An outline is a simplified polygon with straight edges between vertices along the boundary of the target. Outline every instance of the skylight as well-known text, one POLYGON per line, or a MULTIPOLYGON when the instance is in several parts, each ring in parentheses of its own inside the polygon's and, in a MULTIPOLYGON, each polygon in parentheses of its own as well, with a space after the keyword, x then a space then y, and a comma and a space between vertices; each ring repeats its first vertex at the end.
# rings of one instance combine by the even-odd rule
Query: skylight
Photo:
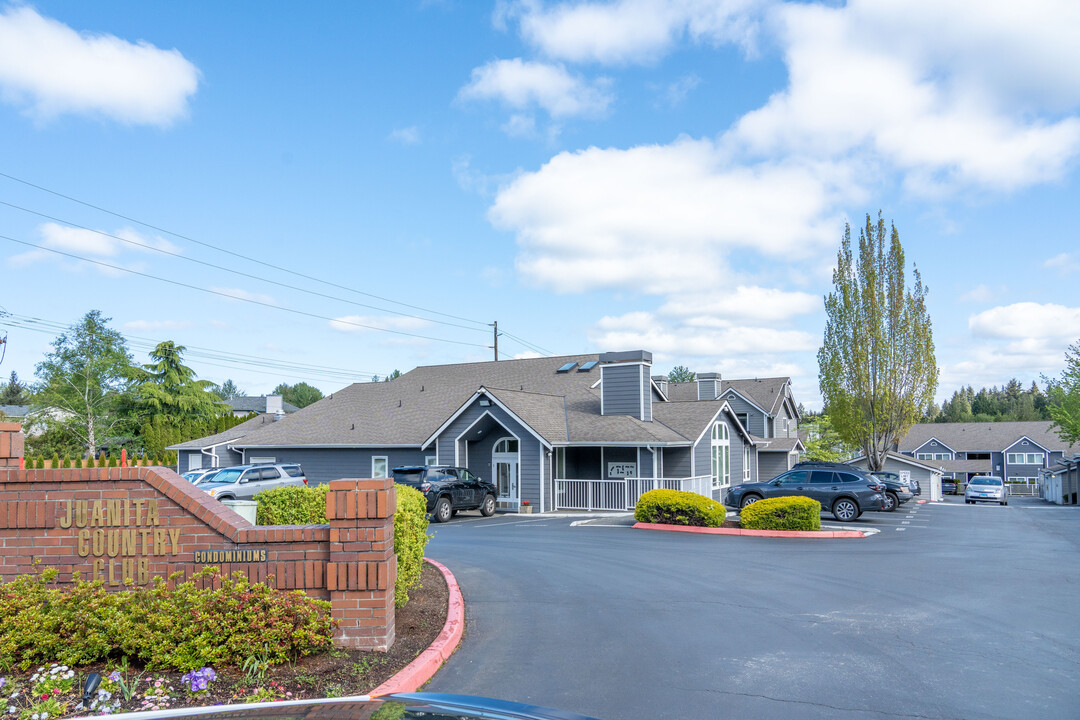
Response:
POLYGON ((560 367, 556 372, 559 373, 567 373, 571 370, 577 365, 577 361, 572 361, 574 362, 569 362, 560 367))
POLYGON ((597 365, 599 361, 589 361, 581 365, 577 372, 587 372, 597 365))

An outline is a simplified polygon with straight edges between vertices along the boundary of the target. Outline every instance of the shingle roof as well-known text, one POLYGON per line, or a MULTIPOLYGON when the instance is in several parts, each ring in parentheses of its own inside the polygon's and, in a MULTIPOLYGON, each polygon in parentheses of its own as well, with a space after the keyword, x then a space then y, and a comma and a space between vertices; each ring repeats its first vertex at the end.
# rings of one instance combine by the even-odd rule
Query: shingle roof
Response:
MULTIPOLYGON (((230 398, 225 402, 236 412, 248 412, 267 413, 267 396, 262 396, 241 396, 230 398)), ((294 413, 300 409, 296 406, 282 400, 282 408, 285 413, 294 413)))
POLYGON ((196 450, 205 448, 238 439, 274 422, 274 414, 261 414, 220 433, 206 437, 193 440, 167 447, 168 450, 196 450))
MULTIPOLYGON (((776 414, 783 400, 784 394, 784 388, 790 381, 790 377, 734 379, 721 381, 720 396, 732 388, 771 415, 776 414)), ((687 383, 669 383, 667 393, 669 399, 673 401, 697 401, 697 382, 691 382, 687 383)))
POLYGON ((29 412, 31 406, 25 405, 0 405, 0 415, 5 415, 14 418, 21 418, 26 416, 29 412))
POLYGON ((1065 443, 1052 428, 1051 423, 1043 421, 1023 422, 1007 422, 975 423, 927 423, 914 425, 899 443, 899 451, 913 452, 932 438, 936 438, 956 452, 998 452, 1003 451, 1025 436, 1051 451, 1067 451, 1074 446, 1065 443))
POLYGON ((761 438, 753 436, 755 443, 759 445, 759 451, 766 452, 790 452, 802 443, 799 438, 761 438))
MULTIPOLYGON (((600 388, 590 388, 600 377, 599 367, 587 372, 555 373, 556 369, 569 362, 583 363, 600 358, 595 354, 419 367, 389 382, 354 384, 278 421, 272 426, 255 432, 236 445, 249 446, 333 445, 420 446, 482 386, 550 442, 686 442, 681 435, 659 423, 648 423, 626 416, 600 416, 600 388)), ((653 403, 654 410, 663 403, 653 403)))

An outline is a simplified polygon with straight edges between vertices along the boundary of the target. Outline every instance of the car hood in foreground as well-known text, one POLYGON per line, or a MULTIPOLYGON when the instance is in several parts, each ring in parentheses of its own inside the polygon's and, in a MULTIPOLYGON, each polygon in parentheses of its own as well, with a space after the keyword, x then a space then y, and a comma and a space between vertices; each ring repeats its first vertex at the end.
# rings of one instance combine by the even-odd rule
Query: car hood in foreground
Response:
POLYGON ((488 698, 459 695, 428 693, 382 695, 376 698, 368 696, 237 705, 221 705, 124 714, 125 720, 164 720, 168 718, 189 718, 203 720, 421 720, 597 720, 576 713, 488 698))

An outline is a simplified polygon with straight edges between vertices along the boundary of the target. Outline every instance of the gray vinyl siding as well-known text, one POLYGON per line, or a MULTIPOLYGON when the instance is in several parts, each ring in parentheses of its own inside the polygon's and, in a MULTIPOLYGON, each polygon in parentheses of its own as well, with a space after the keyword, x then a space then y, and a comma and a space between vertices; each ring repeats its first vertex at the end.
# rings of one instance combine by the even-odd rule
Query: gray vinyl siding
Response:
POLYGON ((760 437, 765 437, 765 431, 764 416, 761 411, 755 408, 744 400, 738 395, 733 393, 729 393, 724 396, 735 415, 747 414, 747 431, 752 435, 760 437))
POLYGON ((714 400, 719 393, 720 387, 720 382, 716 379, 697 379, 697 400, 714 400))
POLYGON ((347 478, 368 478, 372 475, 372 456, 384 456, 388 458, 388 470, 404 465, 423 465, 425 453, 419 449, 393 448, 378 449, 334 448, 277 448, 261 447, 245 450, 245 460, 252 457, 273 457, 277 463, 299 463, 308 479, 310 485, 320 485, 335 480, 347 478))
MULTIPOLYGON (((487 411, 508 433, 496 428, 478 442, 471 443, 468 452, 468 470, 487 479, 491 479, 491 444, 483 442, 491 437, 495 440, 514 434, 519 440, 519 491, 521 500, 528 500, 537 508, 540 503, 540 451, 543 446, 531 433, 497 405, 484 407, 476 400, 440 434, 436 440, 440 464, 454 464, 456 438, 487 411), (487 447, 486 457, 483 452, 482 447, 487 447)), ((463 464, 466 459, 463 452, 459 459, 463 464)))
MULTIPOLYGON (((711 431, 705 432, 701 439, 693 446, 694 466, 692 476, 702 476, 711 474, 711 459, 710 455, 711 447, 711 431)), ((688 478, 691 473, 688 473, 688 478)))
POLYGON ((686 447, 669 447, 661 449, 663 453, 662 472, 662 476, 666 478, 683 478, 691 476, 691 456, 694 448, 686 447))
MULTIPOLYGON (((646 448, 637 448, 638 466, 638 477, 649 478, 654 477, 653 468, 653 453, 646 448)), ((657 450, 657 454, 656 461, 658 470, 660 461, 659 454, 660 450, 657 450)))
POLYGON ((608 415, 628 415, 651 422, 651 393, 649 389, 650 378, 644 365, 635 365, 622 365, 602 366, 602 381, 601 388, 603 399, 603 414, 608 415), (642 400, 645 396, 645 417, 642 416, 642 400))
POLYGON ((182 474, 193 469, 190 464, 191 457, 195 457, 200 464, 199 469, 209 467, 210 458, 205 456, 198 450, 178 450, 177 462, 178 472, 182 474))
POLYGON ((789 454, 785 452, 760 452, 758 458, 758 476, 757 481, 767 481, 790 469, 789 466, 789 454))
POLYGON ((1006 449, 1002 456, 1005 461, 1004 470, 1000 475, 1005 479, 1038 477, 1040 469, 1047 467, 1048 452, 1028 439, 1021 439, 1006 449), (1008 457, 1009 453, 1039 453, 1043 455, 1045 461, 1040 464, 1016 463, 1008 463, 1008 457))

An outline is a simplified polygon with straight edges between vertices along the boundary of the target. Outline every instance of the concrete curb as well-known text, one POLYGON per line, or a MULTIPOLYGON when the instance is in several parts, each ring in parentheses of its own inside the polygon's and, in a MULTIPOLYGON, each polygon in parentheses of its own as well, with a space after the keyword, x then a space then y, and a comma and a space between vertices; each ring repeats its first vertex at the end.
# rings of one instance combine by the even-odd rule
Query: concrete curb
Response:
POLYGON ((796 531, 762 530, 731 528, 692 527, 688 526, 647 523, 636 523, 633 528, 638 529, 694 533, 716 535, 728 535, 762 537, 795 538, 865 538, 863 531, 796 531))
POLYGON ((456 579, 449 569, 440 563, 425 557, 425 561, 437 568, 443 574, 449 590, 449 597, 447 619, 441 632, 432 644, 408 665, 388 680, 370 692, 369 696, 417 692, 435 673, 457 648, 462 638, 465 622, 465 617, 463 597, 456 579))

